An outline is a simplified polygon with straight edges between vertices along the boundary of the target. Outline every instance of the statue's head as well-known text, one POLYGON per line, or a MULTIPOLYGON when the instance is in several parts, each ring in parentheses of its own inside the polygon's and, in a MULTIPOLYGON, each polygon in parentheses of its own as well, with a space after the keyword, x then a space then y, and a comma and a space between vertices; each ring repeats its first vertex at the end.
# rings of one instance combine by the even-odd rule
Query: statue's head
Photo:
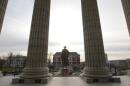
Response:
POLYGON ((64 46, 64 49, 66 49, 66 46, 64 46))

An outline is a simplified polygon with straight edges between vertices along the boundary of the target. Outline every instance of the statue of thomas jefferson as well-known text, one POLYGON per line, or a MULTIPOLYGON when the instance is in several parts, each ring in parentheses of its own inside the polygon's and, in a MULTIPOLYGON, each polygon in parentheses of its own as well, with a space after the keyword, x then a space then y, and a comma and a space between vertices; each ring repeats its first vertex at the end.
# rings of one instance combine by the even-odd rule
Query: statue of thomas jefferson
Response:
POLYGON ((68 55, 69 57, 69 52, 66 48, 66 46, 64 46, 64 50, 63 48, 61 55, 62 63, 63 67, 70 65, 69 64, 68 55))

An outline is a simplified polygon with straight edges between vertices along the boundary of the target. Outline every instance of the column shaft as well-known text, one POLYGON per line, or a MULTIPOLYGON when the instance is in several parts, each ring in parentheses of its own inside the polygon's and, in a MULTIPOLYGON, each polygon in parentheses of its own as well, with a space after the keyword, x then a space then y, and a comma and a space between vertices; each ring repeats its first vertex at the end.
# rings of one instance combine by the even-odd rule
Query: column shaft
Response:
POLYGON ((123 7, 125 15, 128 28, 129 34, 130 36, 130 0, 121 0, 122 2, 123 7))
POLYGON ((35 0, 34 9, 33 13, 31 29, 29 42, 28 51, 26 66, 23 72, 23 76, 20 77, 24 78, 43 78, 47 76, 48 76, 47 60, 48 46, 48 41, 49 25, 50 8, 50 0, 35 0))
POLYGON ((82 6, 83 23, 84 38, 85 50, 85 58, 86 66, 84 70, 84 74, 88 77, 107 77, 108 75, 108 71, 106 65, 106 60, 104 50, 102 34, 100 22, 98 10, 97 4, 97 0, 81 0, 82 6))
POLYGON ((0 0, 0 33, 1 33, 3 22, 6 9, 8 1, 9 0, 0 0))

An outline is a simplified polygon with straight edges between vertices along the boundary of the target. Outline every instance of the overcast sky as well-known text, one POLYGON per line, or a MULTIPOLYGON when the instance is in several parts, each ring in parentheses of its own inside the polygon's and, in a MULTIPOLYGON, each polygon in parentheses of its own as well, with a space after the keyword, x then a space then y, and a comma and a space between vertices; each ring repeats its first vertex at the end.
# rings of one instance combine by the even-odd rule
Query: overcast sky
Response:
MULTIPOLYGON (((81 6, 81 0, 52 0, 51 3, 50 25, 49 42, 49 48, 48 53, 52 52, 53 54, 56 52, 60 52, 62 49, 65 44, 69 50, 70 51, 74 52, 78 52, 81 56, 81 60, 84 60, 84 54, 83 33, 82 19, 81 6)), ((10 52, 12 52, 16 54, 21 54, 26 55, 28 46, 28 41, 29 37, 30 29, 32 14, 33 10, 34 0, 9 0, 2 31, 0 38, 0 56, 2 56, 6 55, 10 52)), ((121 0, 97 0, 98 2, 100 16, 104 43, 105 52, 108 54, 108 58, 111 59, 125 59, 130 57, 130 40, 124 15, 123 10, 121 4, 121 0)))

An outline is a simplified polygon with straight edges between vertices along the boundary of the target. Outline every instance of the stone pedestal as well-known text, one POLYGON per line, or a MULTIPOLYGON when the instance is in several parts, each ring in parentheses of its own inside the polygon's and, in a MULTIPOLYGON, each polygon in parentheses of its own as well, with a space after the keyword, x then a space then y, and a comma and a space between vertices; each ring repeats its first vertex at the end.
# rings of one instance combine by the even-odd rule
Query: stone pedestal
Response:
POLYGON ((28 49, 28 53, 27 57, 26 66, 23 71, 23 73, 19 79, 13 79, 13 83, 17 82, 19 83, 23 82, 24 83, 40 83, 47 82, 48 78, 50 77, 49 70, 47 66, 47 61, 48 45, 48 41, 49 25, 50 8, 50 0, 35 0, 34 9, 33 13, 31 29, 29 43, 28 49))
POLYGON ((61 71, 62 76, 69 76, 69 69, 67 68, 63 68, 61 71))
POLYGON ((81 0, 82 6, 83 23, 84 40, 85 48, 85 64, 84 73, 82 75, 83 79, 84 77, 86 81, 87 79, 87 82, 103 81, 104 82, 108 81, 109 77, 111 77, 111 73, 110 75, 106 64, 107 58, 105 57, 103 41, 101 28, 99 16, 97 4, 97 0, 81 0))
POLYGON ((3 22, 4 18, 7 5, 8 1, 9 0, 0 0, 0 33, 1 33, 3 22))
POLYGON ((127 70, 127 75, 130 76, 130 70, 127 70))
POLYGON ((81 77, 85 82, 90 83, 120 83, 121 82, 120 78, 110 77, 106 77, 104 78, 105 77, 100 78, 102 77, 98 78, 96 77, 94 78, 86 77, 83 75, 81 75, 81 77))
POLYGON ((47 78, 33 79, 28 79, 22 78, 24 79, 20 78, 16 78, 12 80, 12 84, 47 84, 50 78, 51 77, 47 77, 47 78))

